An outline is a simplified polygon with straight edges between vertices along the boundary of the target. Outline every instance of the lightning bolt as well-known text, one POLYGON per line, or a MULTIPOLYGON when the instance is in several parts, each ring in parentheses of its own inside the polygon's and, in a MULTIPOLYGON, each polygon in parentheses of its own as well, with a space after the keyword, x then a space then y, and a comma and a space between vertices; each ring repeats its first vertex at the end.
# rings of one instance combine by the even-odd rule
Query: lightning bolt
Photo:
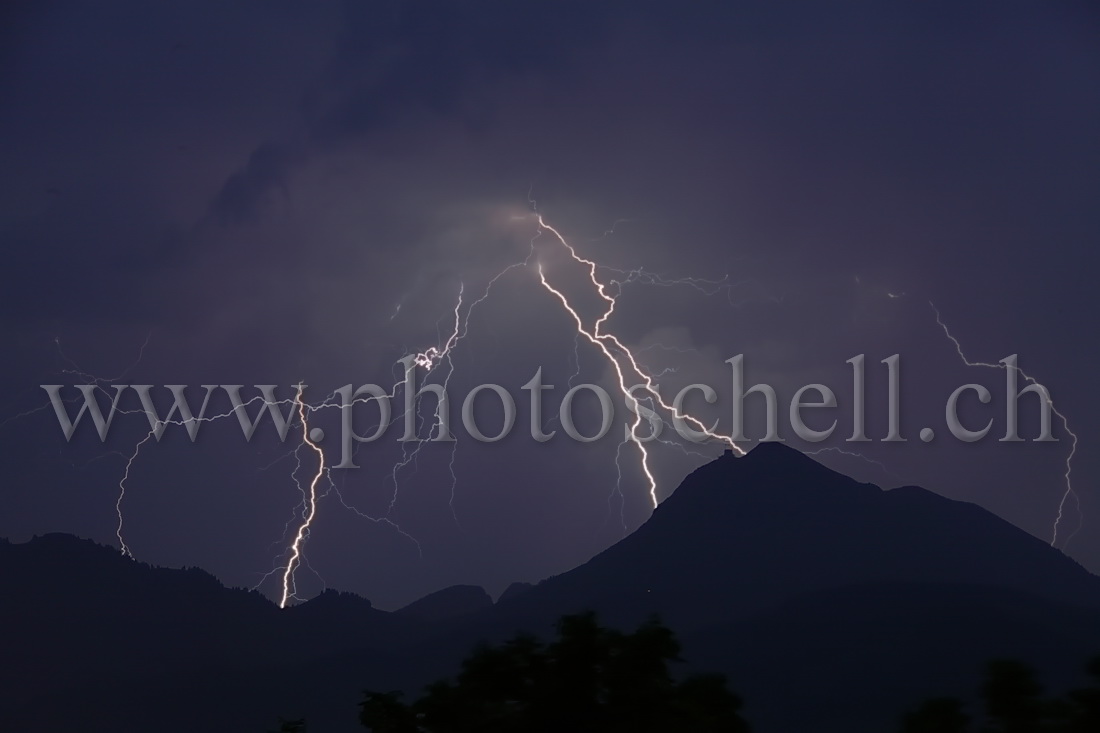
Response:
POLYGON ((749 281, 732 281, 728 274, 719 279, 710 279, 691 277, 670 278, 660 274, 647 271, 641 267, 629 270, 623 270, 606 267, 602 268, 617 275, 617 277, 609 280, 609 284, 614 285, 620 294, 624 286, 632 284, 639 284, 652 286, 665 287, 685 286, 697 290, 705 296, 711 297, 724 292, 730 305, 738 305, 733 299, 733 291, 749 283, 749 281))
POLYGON ((303 385, 299 383, 295 398, 302 429, 302 441, 317 455, 318 467, 309 484, 307 508, 302 521, 298 528, 290 548, 290 557, 286 565, 282 580, 282 594, 279 604, 280 608, 285 608, 289 599, 294 597, 294 573, 302 559, 302 545, 308 536, 317 508, 317 485, 327 471, 324 452, 312 439, 306 416, 306 405, 302 399, 303 385))
POLYGON ((826 447, 811 451, 804 451, 805 455, 819 455, 827 452, 831 452, 855 458, 879 468, 885 473, 900 480, 904 480, 901 476, 890 470, 883 462, 869 457, 861 453, 847 450, 837 447, 826 447))
MULTIPOLYGON (((413 355, 412 364, 425 370, 426 375, 431 375, 445 360, 448 368, 443 383, 445 390, 455 369, 450 353, 462 336, 464 321, 461 312, 465 287, 464 283, 460 283, 456 302, 453 312, 453 326, 450 333, 441 346, 433 346, 413 355)), ((423 442, 417 441, 414 450, 408 451, 405 443, 402 443, 402 458, 395 463, 391 471, 391 478, 394 488, 387 511, 387 516, 392 515, 398 500, 400 484, 398 474, 418 459, 423 442)), ((454 503, 457 476, 454 471, 454 464, 457 447, 457 440, 453 445, 449 465, 452 479, 449 504, 453 518, 457 521, 454 503)), ((390 391, 391 399, 396 396, 397 388, 402 384, 398 380, 390 391)), ((392 419, 388 425, 406 417, 405 413, 392 419)), ((438 424, 440 406, 437 406, 434 415, 438 424)), ((419 405, 414 403, 412 408, 415 412, 419 405)), ((419 413, 414 416, 419 424, 419 413)))
MULTIPOLYGON (((475 309, 489 297, 492 287, 498 280, 523 263, 521 262, 510 265, 490 279, 481 295, 463 311, 465 284, 460 282, 454 310, 451 330, 441 346, 432 346, 413 355, 412 364, 424 370, 426 377, 430 376, 446 362, 446 370, 442 383, 443 389, 447 390, 454 372, 453 351, 469 332, 471 319, 475 309)), ((395 463, 391 471, 391 478, 394 488, 388 510, 389 514, 393 512, 397 504, 400 486, 399 474, 418 459, 424 442, 418 441, 411 451, 402 442, 402 458, 395 463)), ((458 443, 457 438, 451 445, 448 470, 451 477, 449 507, 457 525, 458 519, 454 503, 456 498, 457 476, 455 469, 458 443)), ((391 400, 404 380, 395 382, 390 392, 391 400)), ((433 415, 438 426, 440 419, 440 406, 438 404, 433 415)), ((406 413, 394 417, 388 425, 406 418, 406 413)), ((418 405, 414 403, 412 410, 417 410, 418 405)), ((419 413, 417 417, 419 428, 419 413)))
MULTIPOLYGON (((534 267, 540 283, 572 319, 577 332, 574 341, 575 371, 570 383, 580 374, 579 346, 585 341, 593 345, 615 372, 619 392, 635 414, 628 436, 617 446, 615 463, 619 475, 612 496, 621 492, 622 472, 620 463, 624 446, 634 442, 653 507, 658 505, 658 483, 651 466, 652 457, 640 432, 644 420, 656 414, 667 426, 669 418, 681 420, 741 456, 746 452, 729 437, 708 429, 701 421, 662 400, 654 381, 669 370, 651 373, 637 355, 658 345, 631 350, 610 327, 623 287, 634 284, 664 287, 687 286, 709 296, 730 292, 740 284, 729 279, 669 278, 640 269, 616 270, 580 255, 559 231, 546 222, 529 197, 537 227, 525 257, 503 268, 488 281, 480 295, 467 304, 465 283, 460 284, 448 331, 437 345, 413 353, 412 365, 427 377, 442 371, 442 385, 446 390, 455 372, 454 352, 470 332, 474 311, 490 297, 494 284, 517 269, 534 267), (537 256, 536 242, 546 234, 587 272, 588 281, 604 307, 590 326, 562 290, 555 286, 537 256), (646 406, 647 416, 638 407, 646 406)), ((419 441, 395 463, 389 475, 394 487, 386 517, 373 517, 360 511, 346 501, 333 480, 317 430, 309 428, 309 414, 319 410, 337 407, 335 392, 316 405, 304 399, 304 385, 299 382, 293 399, 271 401, 259 396, 245 402, 246 407, 260 401, 261 410, 293 403, 301 429, 299 445, 291 452, 298 458, 291 477, 303 498, 284 527, 282 543, 290 539, 282 556, 287 557, 262 576, 257 588, 275 573, 281 574, 280 608, 298 600, 297 572, 304 566, 316 574, 305 553, 321 500, 332 493, 345 508, 373 522, 384 522, 420 546, 391 519, 400 491, 400 474, 417 461, 424 441, 419 441), (304 449, 315 456, 317 464, 305 486, 297 479, 304 463, 299 452, 304 449)), ((219 414, 181 419, 155 418, 153 426, 125 458, 115 503, 117 518, 116 535, 122 555, 135 557, 124 537, 125 517, 123 507, 135 465, 145 445, 166 425, 187 425, 193 422, 208 422, 237 415, 235 410, 219 414)), ((114 378, 101 378, 83 371, 61 351, 60 340, 55 340, 61 357, 68 366, 63 373, 78 376, 105 393, 107 386, 125 377, 141 359, 150 340, 147 335, 135 363, 114 378)), ((452 446, 448 467, 451 476, 450 507, 455 512, 457 440, 452 446)), ((679 443, 658 438, 655 442, 680 449, 686 454, 704 459, 708 457, 679 443)), ((402 311, 404 297, 395 307, 388 321, 393 322, 402 311)), ((392 385, 391 399, 405 381, 404 377, 392 385)), ((146 410, 119 410, 119 414, 142 413, 146 410)), ((390 425, 407 415, 394 415, 390 425)))
MULTIPOLYGON (((506 267, 491 278, 482 294, 463 312, 463 287, 460 291, 453 313, 453 326, 441 346, 429 348, 414 355, 413 363, 430 375, 446 361, 446 372, 442 384, 446 388, 454 372, 453 352, 470 331, 470 321, 475 308, 489 297, 494 284, 516 269, 535 266, 541 285, 552 294, 572 318, 577 331, 574 353, 576 370, 570 381, 575 379, 580 369, 578 347, 583 339, 595 346, 615 372, 619 390, 627 404, 632 406, 635 417, 630 429, 630 441, 638 445, 640 468, 645 477, 651 502, 655 508, 658 504, 657 481, 651 468, 650 455, 638 432, 644 416, 637 408, 642 403, 635 395, 635 390, 644 389, 650 412, 660 409, 668 415, 686 422, 712 439, 722 442, 740 456, 745 452, 731 438, 708 429, 701 421, 667 403, 660 396, 654 381, 659 375, 651 374, 618 336, 608 330, 608 322, 613 314, 624 285, 634 283, 667 287, 678 286, 692 287, 709 296, 735 287, 728 277, 718 280, 691 278, 670 279, 639 268, 627 271, 603 268, 619 277, 604 282, 599 278, 600 264, 581 256, 559 231, 545 221, 529 195, 537 226, 525 258, 506 267), (536 255, 536 242, 545 233, 549 233, 574 261, 587 269, 589 281, 605 306, 592 328, 586 327, 583 319, 563 292, 552 285, 536 255), (627 382, 641 380, 633 389, 627 382)), ((398 474, 415 461, 423 444, 419 442, 395 464, 391 473, 394 490, 390 505, 391 512, 398 501, 399 486, 398 474)), ((449 466, 451 477, 451 509, 454 514, 454 494, 458 479, 453 468, 458 444, 454 441, 449 466)), ((678 443, 658 439, 658 443, 677 447, 689 455, 706 458, 702 453, 688 450, 678 443)), ((616 453, 616 466, 618 471, 617 492, 623 476, 619 467, 622 443, 616 453)), ((396 395, 397 383, 390 394, 396 395)), ((406 416, 394 416, 394 422, 406 416)))
MULTIPOLYGON (((1076 452, 1078 443, 1078 436, 1073 432, 1065 415, 1056 408, 1048 392, 1044 392, 1046 402, 1052 412, 1059 417, 1067 434, 1071 436, 1071 448, 1065 459, 1063 477, 1065 488, 1058 505, 1057 514, 1052 527, 1052 538, 1050 542, 1052 548, 1058 542, 1059 528, 1064 516, 1067 501, 1072 497, 1079 519, 1078 526, 1065 540, 1062 546, 1063 552, 1083 526, 1084 520, 1079 498, 1073 487, 1072 480, 1072 462, 1076 452)), ((954 346, 957 354, 964 364, 969 367, 981 367, 1007 370, 1008 366, 1002 363, 993 363, 970 360, 965 354, 959 341, 950 331, 942 319, 940 312, 934 304, 930 301, 928 302, 934 313, 937 323, 954 346)), ((1038 384, 1037 380, 1016 366, 1017 373, 1031 384, 1038 384)))
MULTIPOLYGON (((318 405, 311 405, 302 399, 303 385, 299 384, 294 399, 269 401, 259 395, 243 402, 245 408, 259 402, 262 410, 275 406, 295 405, 302 425, 301 444, 286 455, 297 455, 302 446, 308 447, 319 456, 319 469, 306 490, 298 482, 296 476, 302 465, 300 456, 292 476, 302 495, 302 520, 288 549, 290 559, 286 565, 280 565, 264 574, 255 589, 276 572, 283 572, 283 589, 279 606, 284 607, 291 599, 298 600, 295 594, 295 573, 303 564, 320 578, 304 553, 304 548, 319 500, 333 493, 344 508, 372 522, 386 524, 420 548, 419 542, 388 517, 376 517, 366 514, 347 502, 329 476, 329 487, 321 495, 317 492, 320 479, 330 475, 320 446, 310 438, 306 412, 340 406, 333 402, 335 392, 318 405)), ((149 430, 134 446, 130 452, 110 451, 103 455, 117 455, 125 460, 114 505, 117 520, 115 532, 121 554, 131 559, 136 558, 125 538, 125 513, 123 509, 134 467, 145 445, 165 426, 186 426, 190 424, 210 422, 235 416, 236 410, 221 413, 183 419, 170 419, 155 417, 149 430)), ((59 337, 54 339, 58 353, 67 366, 60 372, 79 378, 105 394, 108 386, 124 378, 141 362, 151 337, 147 335, 136 360, 115 377, 101 377, 86 371, 64 353, 59 337)), ((52 407, 47 403, 13 416, 0 423, 0 427, 15 419, 24 417, 52 407)), ((149 415, 145 410, 119 408, 115 411, 121 415, 134 414, 149 415)), ((436 352, 429 350, 419 357, 427 360, 436 352)), ((284 538, 294 520, 293 516, 284 527, 284 538)), ((77 400, 71 399, 64 402, 71 404, 77 400)))
POLYGON ((546 223, 542 215, 536 212, 539 231, 551 233, 573 260, 585 268, 595 292, 606 306, 591 328, 586 328, 583 319, 564 293, 550 283, 541 262, 537 265, 539 280, 543 287, 555 297, 572 318, 578 334, 595 346, 603 355, 615 373, 619 389, 625 402, 632 407, 635 417, 630 429, 631 441, 637 446, 640 456, 640 466, 648 484, 648 490, 653 507, 658 507, 657 482, 650 465, 650 454, 638 432, 643 416, 638 407, 640 403, 628 382, 627 373, 642 381, 639 386, 644 388, 651 405, 657 405, 673 418, 688 422, 709 438, 723 442, 740 456, 746 452, 729 437, 708 429, 702 422, 668 404, 660 397, 651 375, 642 367, 634 353, 613 333, 607 331, 606 327, 616 308, 617 296, 610 294, 608 286, 599 278, 597 263, 580 255, 557 229, 546 223))
POLYGON ((126 484, 130 477, 132 467, 140 452, 142 446, 154 435, 155 431, 151 430, 144 438, 136 444, 132 453, 127 457, 123 473, 118 484, 119 489, 115 503, 115 509, 117 517, 116 536, 118 540, 121 553, 125 556, 135 559, 123 536, 124 518, 122 507, 123 501, 126 495, 126 484))
MULTIPOLYGON (((123 503, 127 493, 127 483, 130 479, 133 467, 141 451, 142 446, 156 437, 157 431, 166 425, 185 426, 196 423, 205 423, 227 418, 236 415, 236 410, 209 416, 193 417, 182 419, 164 419, 156 417, 150 430, 141 440, 137 442, 129 455, 118 453, 126 458, 123 472, 118 483, 118 492, 115 503, 115 508, 117 517, 116 534, 122 555, 135 559, 123 536, 124 520, 123 503)), ((292 401, 284 400, 269 402, 261 396, 257 396, 241 404, 248 406, 256 402, 261 402, 261 409, 265 409, 269 405, 283 405, 292 401)), ((149 415, 145 410, 130 410, 118 409, 117 414, 136 414, 149 415)))

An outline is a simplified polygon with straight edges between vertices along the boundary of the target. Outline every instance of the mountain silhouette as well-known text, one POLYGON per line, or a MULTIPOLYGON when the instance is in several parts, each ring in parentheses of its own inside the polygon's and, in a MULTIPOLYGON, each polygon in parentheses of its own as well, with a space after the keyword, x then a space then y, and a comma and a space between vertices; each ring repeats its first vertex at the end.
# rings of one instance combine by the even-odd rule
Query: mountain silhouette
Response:
POLYGON ((515 581, 508 586, 502 593, 497 600, 498 603, 505 602, 521 595, 534 586, 530 583, 519 581, 515 581))
POLYGON ((805 593, 860 584, 911 582, 992 586, 1029 593, 1067 604, 1100 607, 1100 579, 1060 552, 974 504, 950 500, 912 485, 887 491, 837 473, 783 443, 761 443, 744 457, 724 456, 692 472, 640 529, 578 568, 545 581, 511 602, 528 608, 547 607, 556 611, 592 608, 624 625, 638 623, 640 615, 656 610, 674 628, 685 630, 756 612, 805 593))
POLYGON ((401 615, 428 621, 440 621, 451 620, 490 608, 493 604, 492 599, 484 589, 479 586, 467 585, 456 585, 432 593, 404 607, 397 612, 401 615))
POLYGON ((724 671, 746 702, 745 713, 757 731, 885 731, 911 703, 935 695, 973 696, 982 667, 990 657, 1019 656, 1038 666, 1052 686, 1072 684, 1085 657, 1100 650, 1100 580, 1060 552, 975 505, 950 500, 913 486, 886 491, 836 473, 783 444, 765 442, 742 457, 724 456, 693 471, 639 530, 575 569, 503 595, 494 606, 481 588, 462 585, 439 591, 395 613, 380 611, 358 596, 331 591, 283 611, 253 591, 226 589, 201 569, 167 570, 134 562, 105 547, 63 535, 47 535, 23 544, 0 543, 0 570, 10 590, 0 596, 5 642, 0 719, 16 730, 267 730, 277 715, 308 718, 316 730, 357 730, 355 704, 362 688, 418 690, 424 684, 451 673, 476 642, 501 640, 521 630, 547 635, 562 614, 594 609, 605 624, 629 628, 655 613, 681 637, 689 671, 724 671))

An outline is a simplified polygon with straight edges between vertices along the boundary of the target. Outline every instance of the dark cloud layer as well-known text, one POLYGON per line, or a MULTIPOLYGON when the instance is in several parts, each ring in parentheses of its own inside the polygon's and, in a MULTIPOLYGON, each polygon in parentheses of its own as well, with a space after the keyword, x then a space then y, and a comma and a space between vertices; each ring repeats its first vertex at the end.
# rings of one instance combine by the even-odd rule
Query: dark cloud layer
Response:
MULTIPOLYGON (((6 344, 4 409, 13 416, 42 402, 38 383, 73 382, 68 358, 94 374, 116 376, 149 344, 127 381, 154 383, 309 383, 313 390, 390 379, 394 359, 433 343, 446 328, 460 284, 479 295, 496 272, 524 257, 534 232, 527 197, 584 252, 611 267, 729 281, 710 297, 690 288, 626 287, 613 326, 658 369, 672 367, 665 390, 701 379, 728 393, 727 357, 744 352, 752 380, 769 380, 786 400, 804 382, 826 382, 843 397, 850 378, 844 359, 866 352, 869 364, 902 353, 909 444, 868 444, 866 454, 889 469, 826 452, 821 460, 887 486, 914 481, 953 497, 979 503, 1038 536, 1049 539, 1067 444, 922 444, 914 438, 921 425, 942 424, 942 395, 970 380, 1003 391, 1001 373, 963 367, 926 304, 933 299, 972 357, 993 361, 1011 353, 1049 387, 1083 442, 1073 470, 1086 521, 1067 551, 1091 569, 1100 570, 1096 460, 1088 449, 1100 429, 1093 356, 1100 172, 1100 20, 1088 3, 759 4, 374 2, 159 6, 57 4, 19 11, 6 26, 0 85, 0 235, 7 258, 0 301, 6 344)), ((420 544, 329 503, 310 544, 310 563, 327 582, 393 606, 446 584, 474 581, 497 593, 510 580, 534 580, 582 562, 649 514, 638 470, 625 460, 622 507, 613 494, 615 444, 537 446, 519 436, 497 446, 462 445, 452 497, 448 451, 432 445, 403 477, 392 515, 420 544)), ((137 556, 155 562, 202 565, 232 584, 256 583, 279 552, 278 538, 296 498, 286 447, 267 438, 245 446, 233 424, 219 425, 192 447, 182 435, 142 452, 129 485, 127 531, 137 556)), ((140 426, 118 432, 106 448, 86 434, 65 445, 49 412, 4 423, 5 505, 0 533, 15 537, 56 529, 112 541, 118 476, 140 426)), ((570 324, 529 271, 518 270, 494 285, 456 356, 455 392, 492 380, 516 390, 541 365, 560 393, 576 366, 570 324)), ((346 499, 369 513, 386 513, 395 489, 389 475, 398 445, 364 447, 364 468, 337 477, 346 499)), ((700 459, 660 454, 662 491, 667 493, 700 459)), ((607 370, 595 354, 579 349, 582 380, 609 384, 607 370)))

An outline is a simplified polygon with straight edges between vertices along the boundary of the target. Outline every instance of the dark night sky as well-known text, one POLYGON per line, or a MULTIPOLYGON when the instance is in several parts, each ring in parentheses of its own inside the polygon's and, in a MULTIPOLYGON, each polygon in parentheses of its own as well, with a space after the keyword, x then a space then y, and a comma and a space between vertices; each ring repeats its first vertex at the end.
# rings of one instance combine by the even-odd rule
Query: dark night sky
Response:
MULTIPOLYGON (((1090 3, 708 3, 689 9, 658 2, 540 2, 179 3, 46 3, 5 11, 0 56, 0 239, 2 243, 3 419, 42 405, 40 384, 85 382, 66 368, 114 378, 135 363, 121 383, 180 384, 308 384, 312 400, 345 383, 389 383, 395 359, 434 344, 447 326, 460 284, 480 295, 493 274, 524 257, 535 230, 527 198, 584 253, 607 266, 730 281, 711 297, 689 287, 626 286, 610 326, 656 370, 678 369, 661 379, 663 395, 698 380, 729 393, 728 357, 744 353, 750 382, 767 381, 779 391, 785 437, 791 438, 784 408, 799 385, 822 381, 850 404, 849 358, 863 352, 872 366, 870 435, 885 434, 883 357, 902 354, 904 443, 859 446, 877 465, 833 453, 819 456, 827 465, 888 488, 910 482, 981 506, 1049 541, 1069 439, 1056 420, 1057 443, 998 443, 1004 417, 981 444, 959 445, 942 428, 945 395, 966 381, 986 383, 1003 415, 1004 372, 964 366, 935 322, 931 299, 973 360, 993 361, 1018 352, 1021 366, 1045 384, 1082 442, 1072 469, 1085 521, 1066 551, 1092 571, 1100 572, 1100 479, 1095 282, 1100 219, 1100 15, 1090 3), (930 445, 916 439, 926 424, 940 428, 930 445)), ((450 583, 477 583, 496 595, 512 580, 534 581, 579 564, 644 521, 650 510, 633 454, 624 453, 622 500, 614 495, 616 441, 536 444, 520 430, 502 444, 476 445, 460 429, 452 497, 447 446, 428 445, 404 472, 390 518, 420 543, 342 508, 331 494, 322 501, 300 580, 304 597, 328 586, 355 591, 390 609, 450 583)), ((283 531, 295 504, 293 443, 279 445, 270 429, 247 445, 234 420, 208 424, 194 446, 178 428, 133 462, 125 505, 127 541, 138 558, 156 564, 201 566, 231 585, 253 585, 286 554, 283 531)), ((104 446, 87 424, 68 445, 49 409, 3 422, 1 534, 17 540, 56 530, 114 543, 118 481, 144 423, 122 417, 104 446)), ((572 325, 529 268, 498 280, 454 355, 453 394, 461 399, 474 384, 497 381, 518 395, 520 429, 528 423, 520 387, 540 365, 559 398, 575 367, 572 325)), ((376 517, 388 513, 399 446, 394 438, 361 448, 359 470, 333 474, 345 500, 376 517)), ((653 455, 663 497, 701 460, 664 449, 653 455)), ((580 380, 611 385, 606 364, 582 344, 580 380)), ((575 271, 557 275, 589 315, 596 312, 575 271)), ((833 447, 844 447, 851 421, 841 409, 833 447)), ((1026 402, 1022 434, 1033 437, 1038 409, 1026 402)), ((1082 520, 1070 500, 1062 537, 1082 520)), ((729 421, 728 398, 708 413, 729 421)), ((764 430, 750 411, 750 438, 764 430)))

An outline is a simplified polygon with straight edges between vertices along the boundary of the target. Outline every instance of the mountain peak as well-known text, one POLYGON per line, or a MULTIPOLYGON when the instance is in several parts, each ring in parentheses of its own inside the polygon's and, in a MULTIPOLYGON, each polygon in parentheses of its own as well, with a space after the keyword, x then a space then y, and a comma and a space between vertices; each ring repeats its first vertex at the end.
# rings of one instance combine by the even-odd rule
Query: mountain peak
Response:
POLYGON ((883 494, 882 489, 872 484, 862 483, 830 469, 786 443, 770 441, 757 443, 744 456, 738 457, 729 452, 692 472, 658 509, 656 514, 666 517, 670 514, 686 512, 712 516, 719 519, 729 511, 742 511, 746 500, 761 501, 769 505, 776 502, 789 504, 801 502, 842 501, 883 494), (738 505, 737 509, 723 506, 730 503, 738 505))
POLYGON ((560 580, 547 581, 515 601, 520 607, 553 606, 546 594, 559 594, 580 608, 595 607, 617 620, 638 621, 631 613, 638 608, 656 609, 665 618, 684 627, 714 623, 808 593, 834 588, 887 583, 973 584, 1035 594, 1055 602, 1100 607, 1100 581, 1057 550, 976 505, 955 501, 916 487, 888 492, 830 469, 788 445, 772 442, 758 444, 743 457, 723 456, 693 471, 635 532, 560 580), (720 578, 711 572, 721 566, 720 578))
POLYGON ((490 608, 493 604, 492 599, 482 587, 473 585, 455 585, 433 592, 402 608, 396 613, 409 617, 417 618, 426 621, 441 621, 459 617, 490 608))
POLYGON ((740 461, 743 467, 751 464, 755 467, 790 470, 794 467, 798 467, 803 470, 819 470, 832 471, 797 449, 784 442, 776 441, 762 441, 753 446, 746 455, 741 457, 740 461))
POLYGON ((752 456, 756 460, 780 458, 784 456, 805 456, 801 452, 791 446, 784 441, 760 441, 753 446, 745 458, 752 456))

